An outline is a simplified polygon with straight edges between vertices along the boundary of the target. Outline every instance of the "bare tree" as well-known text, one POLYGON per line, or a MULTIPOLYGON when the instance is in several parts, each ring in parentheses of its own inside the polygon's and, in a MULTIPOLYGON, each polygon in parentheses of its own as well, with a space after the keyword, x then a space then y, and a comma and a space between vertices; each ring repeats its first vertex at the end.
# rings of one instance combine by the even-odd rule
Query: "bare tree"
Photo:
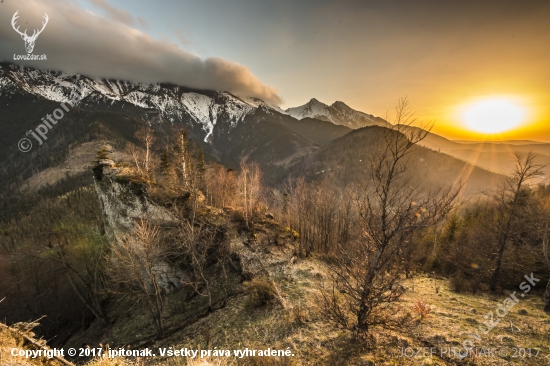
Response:
MULTIPOLYGON (((548 240, 548 222, 545 226, 543 239, 542 242, 542 250, 543 254, 542 258, 544 263, 546 267, 550 270, 550 257, 548 240)), ((550 315, 550 280, 549 278, 543 298, 544 302, 544 311, 550 315)))
POLYGON ((260 201, 261 183, 261 172, 259 166, 255 163, 248 164, 246 163, 241 164, 241 169, 238 180, 239 184, 239 194, 242 200, 243 215, 247 226, 250 226, 250 221, 254 219, 258 209, 260 201))
POLYGON ((125 153, 126 153, 131 156, 133 161, 134 161, 135 167, 140 176, 144 177, 145 173, 143 165, 143 158, 142 153, 138 148, 137 146, 129 142, 125 144, 125 153))
MULTIPOLYGON (((156 139, 150 126, 141 128, 137 131, 135 135, 138 140, 142 143, 145 148, 145 153, 143 159, 143 166, 148 179, 152 178, 151 177, 152 163, 152 154, 151 150, 154 143, 156 139)), ((139 165, 137 169, 140 169, 139 165)))
POLYGON ((314 251, 325 254, 332 252, 338 243, 346 246, 356 225, 356 209, 354 211, 348 188, 342 191, 335 190, 326 180, 308 183, 301 177, 294 181, 287 181, 282 199, 278 204, 278 215, 289 228, 300 235, 297 241, 299 245, 296 249, 297 254, 301 256, 308 256, 314 251))
POLYGON ((334 288, 338 290, 331 293, 325 292, 325 302, 329 317, 346 325, 352 325, 359 335, 367 333, 372 325, 387 324, 398 318, 387 315, 396 315, 398 310, 394 303, 403 293, 402 288, 399 283, 403 273, 402 255, 413 234, 437 223, 451 210, 461 187, 454 187, 430 193, 424 193, 419 189, 420 183, 414 188, 412 177, 406 174, 409 163, 408 157, 416 149, 416 145, 426 137, 428 131, 410 127, 415 120, 406 99, 401 99, 396 107, 396 116, 393 128, 385 130, 380 147, 370 158, 370 181, 362 185, 355 198, 355 203, 359 212, 362 234, 355 244, 344 247, 340 245, 337 254, 331 262, 334 288), (353 314, 354 319, 345 317, 346 321, 342 321, 341 315, 348 313, 353 314))
MULTIPOLYGON (((211 283, 206 271, 212 259, 215 249, 220 255, 216 258, 222 264, 224 259, 223 253, 218 252, 224 246, 216 246, 216 231, 201 223, 195 223, 188 221, 183 221, 180 227, 179 233, 181 240, 181 244, 179 247, 179 251, 186 263, 186 268, 190 269, 191 275, 182 281, 183 285, 190 286, 197 294, 208 298, 208 306, 212 309, 211 283)), ((216 278, 217 282, 221 279, 216 278)))
POLYGON ((162 243, 159 237, 159 229, 143 219, 137 222, 135 232, 131 235, 127 235, 112 245, 110 258, 113 262, 110 268, 111 291, 124 297, 129 297, 138 301, 145 301, 152 316, 158 339, 162 338, 164 334, 163 318, 164 294, 160 281, 168 266, 166 262, 170 252, 166 245, 162 243))
POLYGON ((175 168, 178 173, 178 176, 182 183, 184 189, 188 189, 189 179, 190 162, 189 149, 189 141, 186 130, 182 129, 178 135, 176 141, 174 145, 174 149, 176 154, 176 164, 175 168))
POLYGON ((513 173, 507 177, 502 187, 491 196, 496 204, 496 218, 493 231, 495 236, 496 249, 495 258, 496 256, 495 265, 489 285, 491 291, 495 291, 497 287, 502 264, 503 255, 510 241, 514 240, 514 234, 518 232, 518 226, 521 222, 522 202, 524 188, 528 186, 529 182, 543 174, 544 165, 535 164, 536 154, 531 152, 524 156, 519 153, 515 153, 515 168, 513 173))
POLYGON ((232 206, 236 190, 236 178, 233 170, 229 170, 222 165, 210 164, 206 170, 205 187, 207 201, 210 205, 221 208, 232 206))

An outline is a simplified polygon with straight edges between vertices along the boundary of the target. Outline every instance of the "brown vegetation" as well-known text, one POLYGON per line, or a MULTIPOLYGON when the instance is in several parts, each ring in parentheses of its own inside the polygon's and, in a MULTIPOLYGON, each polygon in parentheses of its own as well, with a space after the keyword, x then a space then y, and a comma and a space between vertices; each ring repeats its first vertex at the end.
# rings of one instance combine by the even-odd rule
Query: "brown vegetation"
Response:
MULTIPOLYGON (((222 339, 221 329, 212 330, 210 322, 229 323, 240 337, 232 344, 277 342, 299 338, 302 330, 323 340, 317 348, 329 347, 339 355, 337 343, 354 344, 352 358, 365 351, 363 335, 368 337, 368 346, 377 342, 374 335, 397 331, 414 338, 408 332, 440 315, 431 304, 442 302, 417 298, 413 277, 420 272, 428 273, 455 292, 497 292, 519 285, 524 274, 534 273, 546 281, 550 265, 548 246, 550 187, 528 183, 541 173, 533 155, 517 156, 517 169, 500 188, 453 211, 462 184, 451 187, 424 186, 422 177, 417 177, 411 157, 428 132, 409 128, 413 118, 405 99, 397 105, 395 129, 384 129, 379 142, 362 162, 365 169, 352 173, 361 177, 357 184, 339 185, 333 180, 298 177, 278 186, 265 187, 258 164, 243 161, 237 171, 204 160, 204 153, 190 142, 185 131, 179 130, 160 152, 154 148, 156 137, 149 127, 135 135, 143 147, 132 146, 133 165, 111 162, 128 173, 117 183, 139 186, 139 196, 167 209, 175 219, 169 223, 142 218, 135 221, 131 229, 106 242, 105 227, 91 188, 39 205, 33 215, 3 228, 6 232, 0 244, 11 256, 4 256, 3 274, 11 281, 1 289, 11 298, 2 305, 17 310, 17 318, 39 316, 53 308, 67 307, 67 315, 55 319, 57 330, 78 319, 82 329, 99 327, 93 318, 103 322, 100 328, 124 328, 120 308, 141 316, 139 325, 155 334, 142 336, 139 342, 176 342, 178 332, 203 335, 207 344, 222 339), (265 327, 265 338, 253 338, 255 326, 265 327), (70 313, 72 307, 85 310, 85 314, 70 313), (250 319, 267 322, 263 325, 250 324, 250 319), (412 322, 411 310, 422 322, 412 322), (281 329, 268 329, 269 321, 281 329), (232 317, 226 321, 217 312, 232 317), (243 311, 244 298, 249 306, 243 311)), ((432 297, 450 296, 437 280, 429 280, 432 297)), ((545 310, 550 313, 550 280, 543 296, 545 310)), ((109 157, 106 151, 98 152, 97 163, 109 157)), ((338 359, 324 355, 326 362, 334 364, 338 359)), ((123 338, 129 342, 137 342, 134 338, 123 338)), ((534 290, 543 292, 542 284, 534 290)))

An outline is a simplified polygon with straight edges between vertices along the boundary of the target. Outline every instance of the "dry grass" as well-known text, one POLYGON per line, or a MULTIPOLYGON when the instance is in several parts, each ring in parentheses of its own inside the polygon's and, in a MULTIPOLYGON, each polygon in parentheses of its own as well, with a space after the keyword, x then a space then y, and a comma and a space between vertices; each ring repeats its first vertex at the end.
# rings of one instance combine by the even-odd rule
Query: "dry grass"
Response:
MULTIPOLYGON (((413 322, 412 328, 388 330, 374 328, 369 339, 357 339, 351 330, 333 326, 325 321, 318 298, 321 284, 328 284, 329 278, 321 261, 315 258, 295 260, 291 235, 287 233, 289 241, 272 247, 255 244, 252 251, 237 234, 232 240, 232 249, 240 251, 243 268, 253 279, 245 286, 236 279, 230 285, 240 289, 227 299, 223 307, 189 321, 194 313, 204 306, 200 297, 191 303, 171 298, 166 319, 171 329, 177 327, 177 331, 149 347, 165 347, 199 349, 240 350, 289 349, 293 355, 288 357, 217 357, 188 360, 184 358, 156 358, 144 361, 143 365, 191 366, 268 365, 433 365, 458 364, 458 359, 444 360, 437 356, 401 357, 401 350, 411 347, 415 350, 425 347, 447 348, 458 347, 485 321, 484 316, 507 296, 493 297, 486 294, 455 293, 449 290, 449 280, 439 280, 435 292, 433 279, 421 275, 414 278, 414 292, 411 280, 405 281, 406 291, 398 304, 404 312, 412 312, 415 304, 423 304, 424 313, 429 308, 429 317, 413 322), (252 297, 255 304, 263 306, 249 306, 252 297)), ((542 301, 539 295, 523 297, 515 308, 490 332, 476 345, 487 347, 509 347, 540 348, 539 357, 520 359, 489 357, 465 360, 464 365, 550 365, 550 318, 542 312, 542 301)), ((153 332, 148 327, 146 311, 138 307, 129 310, 110 330, 109 343, 116 341, 130 345, 135 341, 143 342, 153 332)), ((262 235, 271 235, 257 229, 258 238, 256 243, 264 243, 262 235)), ((105 360, 96 360, 94 366, 112 366, 105 360)))
POLYGON ((86 364, 86 366, 131 366, 129 365, 135 366, 139 366, 144 365, 144 363, 137 361, 132 361, 121 358, 116 358, 112 359, 99 357, 93 360, 86 364))
MULTIPOLYGON (((375 329, 368 341, 356 339, 351 331, 334 327, 324 322, 320 309, 314 301, 320 284, 324 280, 322 265, 313 259, 282 267, 281 271, 270 272, 279 294, 284 294, 287 306, 267 306, 252 308, 246 306, 250 294, 246 292, 229 300, 226 307, 211 314, 155 345, 165 347, 201 349, 246 349, 290 349, 294 355, 290 357, 247 357, 240 359, 233 357, 216 357, 187 360, 183 358, 157 358, 143 361, 98 359, 91 362, 87 366, 165 365, 170 366, 293 365, 443 365, 460 361, 456 359, 442 359, 436 355, 400 357, 401 350, 410 347, 415 351, 424 347, 434 347, 438 350, 450 347, 458 347, 485 320, 484 315, 495 307, 506 296, 494 297, 485 294, 477 295, 455 293, 449 290, 448 282, 442 280, 439 294, 434 294, 433 279, 421 276, 415 278, 415 292, 408 290, 401 300, 403 310, 410 310, 420 302, 430 309, 430 316, 419 322, 409 331, 375 329), (203 334, 206 327, 210 329, 207 340, 203 334)), ((515 308, 503 318, 498 326, 482 338, 479 347, 540 348, 539 357, 523 358, 479 357, 466 359, 463 365, 550 365, 550 318, 542 312, 542 302, 539 296, 522 298, 515 308)), ((5 350, 20 344, 17 339, 2 332, 0 340, 3 355, 9 354, 5 350)), ((3 358, 1 365, 58 365, 54 362, 49 364, 37 361, 22 364, 20 359, 12 360, 3 358)), ((282 259, 282 253, 274 253, 273 270, 282 259)), ((269 291, 273 297, 276 293, 270 284, 269 291)), ((408 288, 412 287, 410 281, 405 283, 408 288)), ((267 287, 263 282, 261 288, 267 287)))
MULTIPOLYGON (((27 359, 17 356, 12 356, 10 351, 14 348, 17 348, 21 350, 31 350, 36 349, 25 341, 20 334, 3 326, 0 326, 0 366, 63 366, 66 365, 55 359, 49 359, 45 357, 31 358, 27 359)), ((138 366, 141 364, 134 361, 125 360, 120 358, 116 359, 112 359, 99 357, 85 364, 88 366, 129 366, 131 365, 138 366)), ((25 335, 32 338, 33 334, 30 332, 25 332, 25 335)))
POLYGON ((49 360, 40 358, 34 359, 26 359, 11 355, 12 348, 26 349, 23 345, 24 341, 21 336, 3 327, 0 327, 0 365, 7 366, 35 366, 33 365, 56 366, 61 364, 54 360, 49 360))
MULTIPOLYGON (((249 293, 245 292, 241 297, 231 299, 225 308, 194 324, 181 333, 167 340, 175 347, 204 347, 206 342, 195 336, 206 326, 212 327, 209 338, 210 348, 227 349, 285 349, 289 346, 295 356, 276 359, 251 357, 238 360, 232 357, 225 360, 228 365, 285 365, 441 365, 461 361, 457 359, 442 359, 436 355, 407 358, 400 357, 402 349, 410 347, 416 350, 426 346, 437 347, 438 352, 448 347, 459 347, 484 319, 484 315, 495 306, 500 299, 481 294, 477 295, 455 293, 449 290, 449 282, 440 279, 438 293, 434 293, 434 280, 421 276, 415 278, 415 291, 407 291, 400 301, 403 311, 412 311, 416 304, 423 304, 424 320, 415 322, 410 330, 390 330, 375 328, 369 340, 357 340, 350 330, 337 328, 326 323, 321 313, 322 309, 316 301, 321 283, 327 280, 322 264, 314 258, 295 262, 283 250, 270 253, 265 269, 273 282, 286 301, 286 307, 270 306, 251 308, 243 305, 248 301, 249 293)), ((541 347, 539 357, 529 359, 490 357, 473 359, 468 357, 463 365, 549 365, 550 318, 543 313, 540 297, 525 299, 505 318, 507 322, 492 330, 478 346, 499 347, 503 345, 530 348, 541 347), (511 333, 508 319, 522 331, 511 333), (527 310, 527 315, 517 314, 520 309, 527 310), (513 342, 508 342, 505 336, 511 338, 513 342)), ((273 296, 275 292, 267 281, 259 286, 273 296)), ((404 283, 408 289, 412 287, 410 281, 404 283)))
MULTIPOLYGON (((423 275, 415 279, 415 292, 408 291, 402 300, 404 307, 411 307, 420 302, 428 303, 431 309, 430 314, 417 329, 417 339, 406 338, 412 347, 420 346, 419 339, 425 340, 439 348, 459 347, 474 334, 478 331, 482 339, 474 343, 478 349, 500 348, 507 347, 512 353, 514 348, 541 348, 538 357, 478 357, 474 360, 476 365, 550 365, 550 318, 542 311, 543 305, 540 295, 529 295, 523 298, 519 297, 520 301, 508 314, 501 318, 494 315, 495 321, 501 320, 496 326, 486 334, 478 330, 481 325, 488 320, 484 317, 491 311, 495 312, 498 304, 508 297, 509 293, 498 296, 483 294, 455 293, 449 288, 453 285, 443 280, 438 294, 434 294, 433 287, 433 280, 423 275)), ((412 360, 420 364, 434 358, 429 357, 416 357, 412 360)), ((470 362, 474 362, 473 358, 466 358, 470 362)))
MULTIPOLYGON (((35 191, 47 185, 54 185, 63 179, 78 174, 84 173, 89 171, 91 162, 95 157, 97 150, 103 146, 104 142, 92 141, 71 148, 66 161, 54 167, 48 168, 36 174, 24 181, 23 187, 31 191, 35 191)), ((110 153, 112 159, 116 161, 124 159, 127 160, 131 158, 122 152, 115 151, 110 153)))

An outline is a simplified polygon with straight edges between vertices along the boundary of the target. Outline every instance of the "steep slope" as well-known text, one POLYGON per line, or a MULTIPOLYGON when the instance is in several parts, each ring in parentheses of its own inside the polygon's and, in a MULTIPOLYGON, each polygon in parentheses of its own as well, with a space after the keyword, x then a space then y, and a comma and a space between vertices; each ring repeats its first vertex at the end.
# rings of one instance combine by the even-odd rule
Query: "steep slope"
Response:
POLYGON ((300 120, 304 118, 313 118, 352 128, 358 128, 373 125, 388 127, 390 124, 386 121, 378 117, 355 110, 351 108, 341 101, 336 101, 330 107, 314 98, 307 103, 301 106, 287 109, 286 113, 295 118, 300 120))

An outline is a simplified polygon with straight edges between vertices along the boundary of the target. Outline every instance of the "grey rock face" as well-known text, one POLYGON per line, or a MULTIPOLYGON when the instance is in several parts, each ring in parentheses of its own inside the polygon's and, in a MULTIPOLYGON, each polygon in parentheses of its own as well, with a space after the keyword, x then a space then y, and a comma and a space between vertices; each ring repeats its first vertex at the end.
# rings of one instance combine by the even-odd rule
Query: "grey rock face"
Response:
MULTIPOLYGON (((107 235, 112 245, 118 245, 124 236, 131 236, 135 233, 137 220, 143 219, 153 224, 163 226, 167 225, 172 226, 177 224, 178 220, 166 209, 153 203, 148 197, 146 184, 138 178, 125 175, 127 168, 116 168, 114 163, 110 160, 101 160, 95 168, 95 185, 102 210, 107 235)), ((153 271, 158 283, 164 291, 168 293, 181 288, 185 275, 183 271, 163 261, 160 261, 153 266, 153 271)))

